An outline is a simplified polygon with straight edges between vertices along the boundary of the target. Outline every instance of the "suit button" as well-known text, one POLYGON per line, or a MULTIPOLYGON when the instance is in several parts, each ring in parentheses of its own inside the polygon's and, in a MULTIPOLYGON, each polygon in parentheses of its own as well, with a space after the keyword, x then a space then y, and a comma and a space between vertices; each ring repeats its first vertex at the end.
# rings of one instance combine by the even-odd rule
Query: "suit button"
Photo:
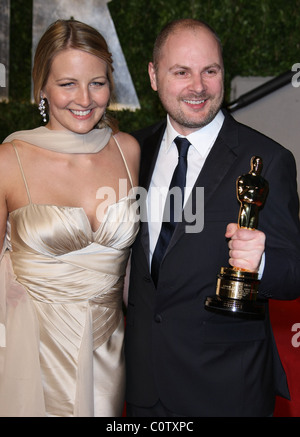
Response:
POLYGON ((157 323, 161 323, 162 321, 162 316, 160 314, 156 314, 154 318, 155 322, 157 323))

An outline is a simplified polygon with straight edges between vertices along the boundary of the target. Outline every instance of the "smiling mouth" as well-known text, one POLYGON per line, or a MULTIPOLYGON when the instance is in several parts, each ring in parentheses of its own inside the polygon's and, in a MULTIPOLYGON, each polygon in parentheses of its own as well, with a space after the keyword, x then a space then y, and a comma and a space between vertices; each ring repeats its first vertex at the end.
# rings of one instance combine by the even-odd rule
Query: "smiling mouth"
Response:
POLYGON ((70 112, 75 115, 78 116, 85 116, 89 115, 92 111, 91 109, 83 111, 79 110, 71 110, 70 108, 70 112))
POLYGON ((187 104, 198 105, 202 104, 206 101, 205 99, 199 100, 192 100, 184 99, 184 102, 189 103, 187 104))

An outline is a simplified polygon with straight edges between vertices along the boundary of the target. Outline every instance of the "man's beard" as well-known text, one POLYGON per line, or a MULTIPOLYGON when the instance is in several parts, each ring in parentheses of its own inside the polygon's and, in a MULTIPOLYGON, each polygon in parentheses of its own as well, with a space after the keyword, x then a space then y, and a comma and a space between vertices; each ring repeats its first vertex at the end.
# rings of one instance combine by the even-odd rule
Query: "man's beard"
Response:
MULTIPOLYGON (((167 107, 169 105, 163 105, 166 111, 167 111, 171 118, 175 121, 180 125, 186 128, 193 129, 199 129, 209 124, 215 117, 219 111, 222 105, 223 99, 223 92, 221 98, 217 101, 213 103, 205 117, 197 119, 196 115, 193 120, 182 111, 179 106, 174 110, 167 107)), ((191 98, 180 98, 180 101, 187 100, 196 100, 194 99, 201 100, 209 100, 209 96, 202 94, 202 95, 190 97, 191 98)), ((158 94, 161 99, 160 92, 158 88, 158 94)), ((162 98, 161 100, 163 104, 162 98)))

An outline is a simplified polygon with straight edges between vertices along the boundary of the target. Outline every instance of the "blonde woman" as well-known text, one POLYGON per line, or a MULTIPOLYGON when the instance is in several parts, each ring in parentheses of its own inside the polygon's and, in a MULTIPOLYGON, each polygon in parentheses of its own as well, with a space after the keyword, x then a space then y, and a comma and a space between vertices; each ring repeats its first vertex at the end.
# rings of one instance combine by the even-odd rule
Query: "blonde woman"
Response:
POLYGON ((50 26, 41 39, 36 51, 33 72, 34 92, 45 126, 9 135, 0 148, 0 235, 2 250, 0 296, 0 325, 2 337, 0 351, 0 416, 121 416, 123 407, 124 397, 123 323, 122 304, 123 281, 130 249, 138 228, 132 189, 138 184, 139 146, 133 137, 117 130, 115 123, 105 113, 113 92, 112 59, 105 40, 96 30, 85 24, 74 20, 59 20, 50 26))

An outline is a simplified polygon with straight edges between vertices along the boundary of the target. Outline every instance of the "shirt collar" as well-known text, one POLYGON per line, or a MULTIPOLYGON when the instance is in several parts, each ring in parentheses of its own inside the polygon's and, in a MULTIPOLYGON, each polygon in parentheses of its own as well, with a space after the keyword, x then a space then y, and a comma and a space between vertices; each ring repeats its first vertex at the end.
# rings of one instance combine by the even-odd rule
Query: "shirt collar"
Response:
MULTIPOLYGON (((218 135, 223 123, 225 117, 221 110, 219 111, 213 120, 209 124, 190 134, 186 137, 201 156, 205 156, 213 144, 215 140, 218 135)), ((164 148, 166 153, 168 152, 174 140, 179 134, 173 127, 171 123, 168 114, 167 116, 167 126, 165 136, 165 141, 164 148)))

